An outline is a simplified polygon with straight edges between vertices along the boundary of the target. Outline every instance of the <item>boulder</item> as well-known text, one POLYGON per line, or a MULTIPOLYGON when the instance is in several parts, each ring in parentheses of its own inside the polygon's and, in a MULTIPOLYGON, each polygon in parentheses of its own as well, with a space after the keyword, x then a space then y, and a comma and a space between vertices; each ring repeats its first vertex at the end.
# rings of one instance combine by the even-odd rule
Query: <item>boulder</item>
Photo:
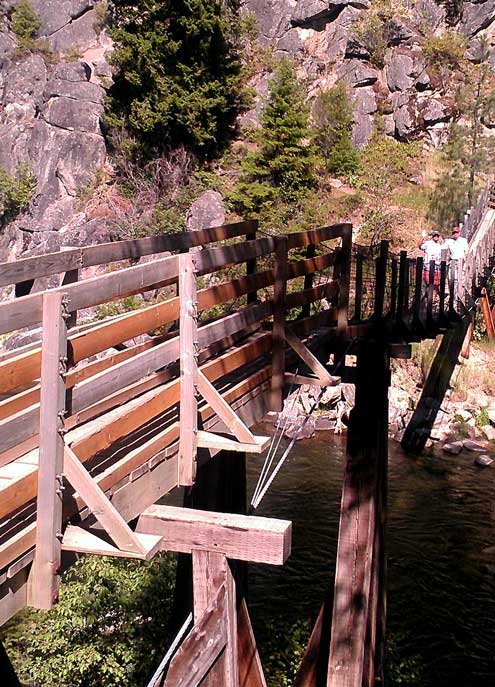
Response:
POLYGON ((97 41, 97 35, 95 27, 96 21, 95 6, 98 0, 30 0, 33 8, 39 15, 41 22, 39 34, 41 38, 46 38, 54 51, 65 51, 80 48, 88 48, 97 41))
POLYGON ((494 463, 494 459, 488 455, 486 454, 481 454, 483 455, 476 456, 476 457, 473 462, 478 466, 483 467, 489 467, 494 463))
POLYGON ((385 68, 388 87, 391 92, 408 90, 413 87, 419 78, 421 82, 425 77, 419 75, 424 75, 425 69, 425 62, 421 51, 405 48, 398 48, 393 50, 389 50, 386 57, 386 63, 385 68))
MULTIPOLYGON (((291 23, 297 26, 301 26, 311 20, 327 17, 330 15, 330 8, 334 4, 324 0, 299 0, 296 5, 291 16, 291 23)), ((342 2, 342 6, 348 3, 342 2)))
POLYGON ((413 39, 419 39, 419 34, 408 26, 398 17, 392 17, 387 23, 387 30, 388 44, 396 46, 408 42, 412 42, 413 39))
POLYGON ((361 60, 370 60, 371 55, 367 47, 361 41, 357 36, 353 34, 348 38, 345 50, 345 58, 355 58, 361 60))
POLYGON ((394 107, 393 117, 394 119, 396 136, 401 140, 406 141, 416 138, 421 130, 420 122, 416 108, 416 99, 403 94, 393 93, 392 100, 394 107))
POLYGON ((44 61, 40 55, 34 54, 30 54, 26 59, 22 59, 12 64, 5 74, 5 86, 1 103, 4 107, 12 103, 19 105, 23 105, 28 113, 34 116, 36 111, 42 103, 43 99, 43 93, 47 78, 47 69, 44 61))
POLYGON ((91 102, 74 100, 73 98, 63 97, 55 97, 50 99, 43 111, 43 117, 46 122, 56 127, 70 131, 84 132, 89 133, 100 133, 100 117, 103 112, 103 106, 91 102))
POLYGON ((463 446, 466 450, 474 452, 478 452, 482 453, 485 449, 483 446, 472 440, 468 439, 463 441, 463 446))
POLYGON ((453 442, 446 443, 442 446, 442 450, 447 453, 456 455, 460 453, 463 449, 463 442, 461 441, 457 441, 453 442))
POLYGON ((302 42, 299 30, 294 28, 290 30, 277 42, 276 47, 276 52, 285 52, 289 54, 294 56, 301 52, 303 48, 303 42, 302 42))
POLYGON ((371 86, 354 89, 351 98, 353 105, 353 118, 352 139, 354 144, 359 148, 364 148, 368 143, 374 130, 374 114, 378 108, 376 94, 371 86))
POLYGON ((495 427, 494 427, 490 425, 486 425, 481 427, 481 431, 488 441, 495 441, 495 427))
POLYGON ((53 97, 61 97, 85 101, 103 106, 104 104, 105 91, 97 84, 85 81, 77 82, 59 79, 52 79, 47 84, 44 90, 44 98, 47 100, 53 97))
POLYGON ((266 44, 270 44, 274 40, 280 39, 291 27, 290 20, 293 13, 295 4, 293 0, 245 0, 244 5, 247 12, 251 12, 256 17, 259 30, 261 43, 266 44))
POLYGON ((378 78, 378 74, 377 70, 371 68, 364 64, 360 60, 354 59, 344 61, 337 71, 336 75, 338 81, 342 80, 354 88, 368 86, 374 84, 378 78))
POLYGON ((188 213, 187 226, 188 230, 194 231, 224 224, 225 220, 225 209, 222 196, 219 192, 210 190, 202 194, 192 205, 188 213))
POLYGON ((486 0, 483 2, 463 2, 462 19, 459 28, 461 33, 468 37, 473 37, 482 30, 488 28, 495 18, 495 3, 491 0, 486 0))

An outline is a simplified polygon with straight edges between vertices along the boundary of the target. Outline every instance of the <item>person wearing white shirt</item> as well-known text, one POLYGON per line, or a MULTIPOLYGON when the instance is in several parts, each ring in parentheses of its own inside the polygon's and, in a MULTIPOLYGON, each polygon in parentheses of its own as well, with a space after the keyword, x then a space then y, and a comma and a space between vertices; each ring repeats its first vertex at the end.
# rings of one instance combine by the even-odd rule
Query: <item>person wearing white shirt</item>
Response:
POLYGON ((467 253, 468 249, 468 243, 466 239, 460 235, 460 231, 459 227, 454 227, 452 230, 452 237, 446 240, 445 247, 449 249, 451 258, 451 260, 459 260, 464 259, 467 253))
POLYGON ((450 264, 451 278, 455 284, 458 280, 459 274, 459 270, 462 264, 462 262, 465 258, 468 250, 468 243, 466 239, 460 235, 460 228, 457 226, 452 228, 452 237, 445 242, 445 246, 449 249, 451 261, 450 264))
POLYGON ((441 238, 438 231, 433 231, 430 239, 426 240, 423 238, 418 246, 424 253, 424 268, 423 275, 426 286, 429 284, 429 276, 430 262, 435 261, 435 266, 434 285, 438 288, 440 273, 441 254, 444 247, 441 242, 441 238))

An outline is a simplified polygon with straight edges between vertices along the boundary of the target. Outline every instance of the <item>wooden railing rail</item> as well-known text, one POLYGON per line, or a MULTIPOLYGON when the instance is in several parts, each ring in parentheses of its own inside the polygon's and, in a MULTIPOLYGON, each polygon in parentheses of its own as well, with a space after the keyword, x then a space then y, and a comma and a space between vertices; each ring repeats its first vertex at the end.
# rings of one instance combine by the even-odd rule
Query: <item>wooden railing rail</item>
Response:
POLYGON ((196 231, 162 235, 105 243, 82 248, 74 248, 54 253, 20 259, 14 262, 0 263, 0 288, 25 281, 81 269, 92 266, 104 265, 124 260, 134 260, 146 256, 170 251, 183 252, 190 248, 248 235, 255 235, 258 223, 255 219, 196 231))

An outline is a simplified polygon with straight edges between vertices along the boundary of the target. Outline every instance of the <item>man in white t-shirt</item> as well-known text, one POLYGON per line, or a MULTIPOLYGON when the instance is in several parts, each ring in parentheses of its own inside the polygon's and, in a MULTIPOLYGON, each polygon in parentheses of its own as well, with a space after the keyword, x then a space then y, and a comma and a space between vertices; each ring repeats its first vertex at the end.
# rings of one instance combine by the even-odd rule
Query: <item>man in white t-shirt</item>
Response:
POLYGON ((468 249, 468 243, 466 239, 460 235, 460 228, 455 226, 452 230, 452 237, 446 240, 445 247, 449 249, 451 258, 451 260, 459 260, 464 259, 467 253, 468 249))
POLYGON ((466 239, 460 235, 460 228, 456 225, 452 230, 452 237, 445 242, 445 246, 449 249, 451 261, 450 264, 450 279, 456 284, 459 278, 459 269, 462 268, 462 262, 465 258, 468 250, 468 243, 466 239))
POLYGON ((441 238, 438 231, 433 231, 430 239, 426 240, 423 238, 419 245, 420 250, 424 251, 424 259, 423 278, 426 285, 428 285, 430 281, 430 262, 435 261, 435 270, 433 283, 435 292, 438 293, 438 289, 440 273, 441 254, 444 247, 441 242, 441 238))

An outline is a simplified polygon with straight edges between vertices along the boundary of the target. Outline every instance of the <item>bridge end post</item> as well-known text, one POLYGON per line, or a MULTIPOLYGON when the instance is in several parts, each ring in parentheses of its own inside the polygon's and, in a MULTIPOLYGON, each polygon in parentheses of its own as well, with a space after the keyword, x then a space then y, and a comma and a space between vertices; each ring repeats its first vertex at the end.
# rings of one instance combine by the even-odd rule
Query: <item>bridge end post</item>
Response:
POLYGON ((285 367, 285 321, 288 251, 288 241, 287 236, 278 236, 275 241, 275 251, 273 317, 272 342, 272 372, 269 405, 271 411, 276 412, 282 411, 283 405, 283 398, 285 367))

